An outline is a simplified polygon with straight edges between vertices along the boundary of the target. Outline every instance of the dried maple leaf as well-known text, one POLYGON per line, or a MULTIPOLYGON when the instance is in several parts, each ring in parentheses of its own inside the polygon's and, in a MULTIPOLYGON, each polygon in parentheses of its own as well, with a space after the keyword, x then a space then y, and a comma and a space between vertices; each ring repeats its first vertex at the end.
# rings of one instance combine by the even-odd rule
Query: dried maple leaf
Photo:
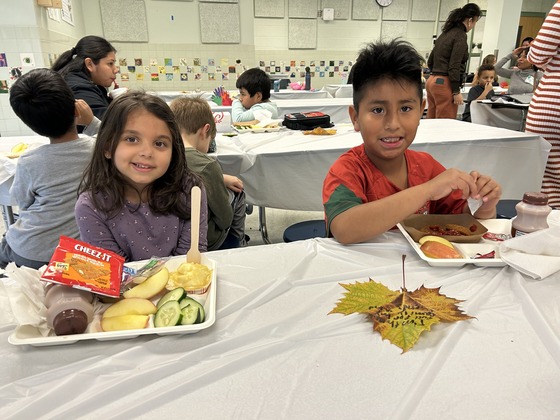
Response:
POLYGON ((406 352, 417 342, 421 333, 431 329, 431 326, 440 322, 451 322, 473 318, 462 312, 456 305, 462 301, 439 294, 440 288, 427 288, 423 286, 410 293, 403 287, 401 292, 391 290, 385 286, 370 279, 369 282, 363 283, 357 282, 353 284, 340 284, 348 291, 329 314, 334 313, 341 313, 347 315, 353 313, 362 313, 369 314, 373 320, 374 330, 380 333, 383 339, 386 339, 406 352))

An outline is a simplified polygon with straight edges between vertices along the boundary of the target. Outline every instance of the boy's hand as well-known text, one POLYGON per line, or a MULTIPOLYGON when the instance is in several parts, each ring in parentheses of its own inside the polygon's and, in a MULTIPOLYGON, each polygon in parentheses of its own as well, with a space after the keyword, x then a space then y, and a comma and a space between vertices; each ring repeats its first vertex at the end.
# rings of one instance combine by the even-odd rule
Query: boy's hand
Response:
POLYGON ((482 200, 482 204, 479 209, 475 212, 475 216, 479 218, 488 218, 495 217, 496 206, 500 199, 502 194, 501 186, 489 176, 480 174, 476 171, 471 171, 470 175, 475 180, 477 188, 477 192, 475 195, 471 195, 472 198, 482 200))
POLYGON ((437 200, 447 196, 452 193, 453 193, 459 198, 465 199, 477 193, 477 186, 475 178, 471 174, 452 168, 445 171, 424 184, 429 188, 429 200, 437 200))
POLYGON ((75 108, 76 124, 79 125, 88 126, 92 121, 94 116, 92 111, 88 104, 82 99, 75 100, 75 108))
POLYGON ((488 94, 489 92, 493 90, 492 82, 488 82, 485 84, 484 93, 484 94, 488 94))
POLYGON ((240 193, 243 189, 243 182, 238 178, 234 176, 225 174, 223 175, 224 179, 224 182, 227 188, 236 193, 240 193))

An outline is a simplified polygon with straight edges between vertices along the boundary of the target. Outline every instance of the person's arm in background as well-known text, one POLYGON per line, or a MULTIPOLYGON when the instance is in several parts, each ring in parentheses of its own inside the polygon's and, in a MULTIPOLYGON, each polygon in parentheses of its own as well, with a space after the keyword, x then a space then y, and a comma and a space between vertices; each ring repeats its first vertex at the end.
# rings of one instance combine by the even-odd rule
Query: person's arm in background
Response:
POLYGON ((249 122, 255 120, 253 112, 251 109, 248 110, 244 108, 240 101, 237 99, 232 102, 232 118, 233 122, 249 122))
POLYGON ((455 97, 456 103, 460 106, 463 102, 461 91, 461 87, 463 68, 463 57, 467 54, 468 48, 466 40, 455 39, 452 45, 452 49, 448 64, 448 76, 452 89, 452 93, 455 97))
POLYGON ((512 53, 511 53, 499 60, 495 65, 495 70, 498 75, 502 77, 509 78, 510 78, 514 71, 511 69, 505 68, 503 67, 507 62, 513 60, 511 59, 518 58, 512 53))
POLYGON ((97 135, 101 122, 98 118, 94 116, 92 111, 88 104, 82 99, 78 99, 75 104, 76 120, 76 125, 84 126, 83 134, 87 135, 92 137, 97 135))
POLYGON ((557 1, 545 19, 536 37, 531 44, 528 56, 528 61, 545 71, 549 63, 550 59, 557 55, 560 44, 560 2, 557 1))
POLYGON ((89 105, 95 117, 102 119, 109 105, 109 98, 106 89, 95 85, 91 83, 87 85, 82 83, 72 86, 72 90, 76 99, 82 99, 89 105))

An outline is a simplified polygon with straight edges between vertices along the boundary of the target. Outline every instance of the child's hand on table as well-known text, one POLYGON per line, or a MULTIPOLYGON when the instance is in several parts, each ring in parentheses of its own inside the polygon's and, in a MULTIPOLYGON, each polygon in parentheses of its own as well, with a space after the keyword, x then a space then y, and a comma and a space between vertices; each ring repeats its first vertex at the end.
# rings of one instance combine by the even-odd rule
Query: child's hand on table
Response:
POLYGON ((227 188, 236 193, 242 192, 243 188, 243 182, 238 178, 234 176, 230 175, 224 174, 224 182, 227 188))

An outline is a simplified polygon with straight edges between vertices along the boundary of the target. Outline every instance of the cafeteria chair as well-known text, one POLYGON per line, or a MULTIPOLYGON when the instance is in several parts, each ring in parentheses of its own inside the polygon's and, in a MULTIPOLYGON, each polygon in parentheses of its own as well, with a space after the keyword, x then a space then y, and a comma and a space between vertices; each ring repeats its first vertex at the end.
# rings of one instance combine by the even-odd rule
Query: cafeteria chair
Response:
POLYGON ((308 239, 318 237, 322 238, 326 237, 326 228, 324 220, 310 220, 293 224, 284 230, 283 237, 284 242, 290 242, 308 239))
POLYGON ((496 208, 497 214, 496 219, 510 219, 516 216, 516 211, 515 206, 521 200, 513 199, 503 199, 498 202, 496 208))

